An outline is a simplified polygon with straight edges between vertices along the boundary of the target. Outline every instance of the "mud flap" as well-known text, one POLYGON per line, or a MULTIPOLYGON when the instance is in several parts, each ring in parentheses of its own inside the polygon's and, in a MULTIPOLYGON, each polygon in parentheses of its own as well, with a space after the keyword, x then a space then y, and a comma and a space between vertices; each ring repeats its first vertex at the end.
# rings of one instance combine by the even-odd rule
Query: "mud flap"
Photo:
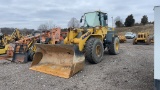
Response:
POLYGON ((78 46, 74 45, 62 45, 58 44, 54 45, 50 44, 35 44, 37 48, 34 56, 33 59, 30 69, 33 70, 41 72, 48 74, 65 78, 69 78, 79 71, 83 69, 84 65, 84 62, 85 58, 82 52, 80 52, 78 46))

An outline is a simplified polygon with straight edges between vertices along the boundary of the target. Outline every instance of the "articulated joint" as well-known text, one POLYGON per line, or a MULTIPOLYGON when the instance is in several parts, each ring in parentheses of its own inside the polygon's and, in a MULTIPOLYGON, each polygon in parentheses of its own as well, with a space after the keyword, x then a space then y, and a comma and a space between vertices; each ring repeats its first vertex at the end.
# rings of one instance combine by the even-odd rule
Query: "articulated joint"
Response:
POLYGON ((73 43, 78 44, 80 40, 81 39, 75 38, 73 39, 73 43))

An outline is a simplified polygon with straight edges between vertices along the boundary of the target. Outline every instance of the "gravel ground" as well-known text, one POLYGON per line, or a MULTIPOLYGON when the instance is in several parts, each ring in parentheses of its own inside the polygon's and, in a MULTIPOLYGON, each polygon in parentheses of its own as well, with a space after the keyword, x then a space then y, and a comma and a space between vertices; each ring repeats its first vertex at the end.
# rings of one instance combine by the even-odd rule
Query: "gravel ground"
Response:
POLYGON ((30 70, 29 71, 29 67, 31 63, 23 64, 19 64, 8 62, 10 61, 2 60, 0 62, 0 89, 3 90, 153 90, 153 72, 154 62, 153 55, 154 57, 153 50, 154 49, 153 45, 133 45, 131 44, 131 40, 127 40, 127 42, 120 45, 120 54, 118 55, 109 55, 108 52, 105 52, 103 61, 101 63, 92 65, 87 62, 83 70, 69 79, 66 79, 53 76, 38 72, 30 70))

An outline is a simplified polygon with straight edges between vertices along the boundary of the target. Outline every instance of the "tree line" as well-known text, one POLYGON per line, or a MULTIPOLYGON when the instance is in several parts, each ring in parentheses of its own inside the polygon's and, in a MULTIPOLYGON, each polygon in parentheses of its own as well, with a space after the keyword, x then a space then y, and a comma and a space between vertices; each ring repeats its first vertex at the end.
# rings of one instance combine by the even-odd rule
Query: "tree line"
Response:
POLYGON ((133 15, 131 14, 132 15, 128 15, 127 18, 126 18, 124 23, 122 22, 122 18, 121 20, 119 16, 115 18, 115 23, 116 27, 128 27, 137 26, 149 24, 154 24, 154 20, 153 22, 149 22, 148 19, 147 15, 145 15, 141 18, 141 22, 139 23, 135 23, 135 20, 133 15))
MULTIPOLYGON (((126 17, 124 24, 121 18, 119 16, 115 18, 115 21, 114 19, 116 27, 128 27, 137 26, 149 24, 154 24, 154 20, 153 22, 148 22, 148 18, 147 15, 145 15, 141 18, 141 22, 139 23, 135 23, 135 20, 133 15, 131 14, 127 16, 127 19, 126 17)), ((38 30, 40 31, 51 30, 53 28, 58 27, 54 24, 52 23, 54 22, 49 21, 51 22, 49 22, 39 25, 38 30)), ((73 17, 68 23, 68 28, 78 28, 80 27, 80 23, 78 19, 77 21, 77 19, 73 17)), ((15 29, 16 28, 11 28, 3 27, 5 28, 1 28, 1 32, 4 34, 12 34, 12 33, 15 29)), ((26 35, 30 34, 35 31, 34 29, 30 29, 24 28, 25 29, 20 29, 20 32, 24 35, 26 35)), ((60 29, 62 30, 60 31, 67 32, 67 28, 62 28, 64 29, 60 29)))
MULTIPOLYGON (((1 33, 8 35, 11 35, 14 31, 15 29, 16 31, 16 28, 12 28, 5 27, 1 28, 0 29, 1 33)), ((26 35, 30 34, 34 31, 36 30, 32 29, 22 28, 24 29, 17 29, 22 33, 20 34, 26 35)))
MULTIPOLYGON (((48 22, 40 25, 39 24, 38 30, 40 31, 47 30, 51 30, 53 28, 59 27, 57 26, 51 22, 48 22)), ((80 21, 79 21, 75 18, 73 16, 73 19, 72 17, 68 23, 68 28, 79 28, 80 26, 80 21)), ((66 32, 68 30, 65 28, 60 31, 62 31, 66 32)))

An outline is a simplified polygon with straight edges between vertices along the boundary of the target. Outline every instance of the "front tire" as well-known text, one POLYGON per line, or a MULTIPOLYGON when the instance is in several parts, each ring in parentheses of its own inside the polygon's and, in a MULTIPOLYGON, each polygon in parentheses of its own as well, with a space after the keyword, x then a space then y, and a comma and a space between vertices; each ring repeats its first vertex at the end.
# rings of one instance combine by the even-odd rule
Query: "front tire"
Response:
POLYGON ((84 47, 85 51, 85 59, 89 61, 87 62, 93 63, 91 64, 96 64, 102 61, 103 56, 104 52, 104 50, 103 45, 101 40, 97 38, 89 38, 86 42, 85 49, 84 47))

